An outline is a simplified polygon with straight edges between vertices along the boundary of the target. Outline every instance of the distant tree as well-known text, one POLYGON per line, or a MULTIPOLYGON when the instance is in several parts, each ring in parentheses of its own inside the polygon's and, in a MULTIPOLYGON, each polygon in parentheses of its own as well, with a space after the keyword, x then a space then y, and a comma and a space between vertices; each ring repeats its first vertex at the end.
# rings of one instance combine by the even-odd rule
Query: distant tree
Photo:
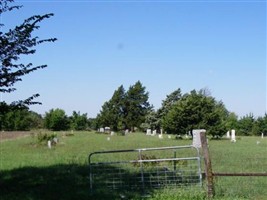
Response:
POLYGON ((88 124, 89 128, 93 130, 97 130, 99 128, 99 124, 98 123, 97 118, 89 118, 88 120, 88 124))
POLYGON ((168 113, 164 119, 163 117, 163 128, 169 133, 184 134, 190 131, 191 133, 193 129, 206 129, 208 134, 210 134, 214 137, 217 136, 221 136, 225 133, 225 129, 224 125, 228 112, 222 102, 217 102, 213 97, 209 96, 201 90, 198 92, 194 90, 187 94, 183 95, 181 99, 176 103, 168 113))
POLYGON ((153 109, 151 108, 148 112, 145 118, 145 124, 143 124, 143 128, 144 126, 146 129, 149 128, 154 130, 158 130, 159 132, 160 128, 160 124, 161 122, 157 112, 153 109), (145 126, 144 125, 147 124, 147 127, 145 126))
POLYGON ((110 113, 111 117, 110 126, 112 129, 112 130, 116 131, 124 129, 125 125, 123 114, 124 114, 125 100, 125 90, 123 86, 121 85, 114 93, 110 101, 111 106, 110 113))
POLYGON ((161 124, 162 124, 162 120, 168 113, 175 104, 180 100, 182 96, 181 90, 179 87, 178 89, 172 92, 171 94, 167 95, 166 99, 162 101, 162 105, 161 108, 158 109, 157 114, 158 119, 159 117, 160 123, 161 124))
POLYGON ((258 117, 256 121, 254 122, 253 131, 253 135, 261 135, 263 133, 266 137, 267 133, 267 114, 266 114, 262 117, 258 117))
POLYGON ((23 106, 15 105, 13 104, 9 105, 4 102, 1 102, 1 108, 5 108, 0 112, 0 120, 1 130, 14 131, 26 131, 32 129, 41 128, 42 124, 42 120, 41 116, 34 112, 29 110, 27 106, 23 106))
POLYGON ((251 113, 243 117, 241 117, 241 118, 238 122, 238 131, 240 135, 244 135, 246 136, 254 134, 252 132, 255 120, 255 119, 252 113, 251 113))
POLYGON ((6 112, 3 129, 9 131, 25 131, 30 130, 31 126, 31 121, 29 113, 27 109, 16 109, 11 111, 7 113, 6 112))
POLYGON ((40 129, 44 127, 44 120, 42 116, 42 115, 39 114, 35 112, 31 111, 29 111, 29 115, 31 122, 31 129, 40 129))
POLYGON ((73 113, 71 117, 70 118, 70 125, 71 129, 78 130, 86 130, 88 126, 88 123, 87 114, 80 114, 80 112, 73 111, 73 113))
POLYGON ((233 129, 238 129, 238 117, 234 112, 230 112, 226 119, 225 124, 226 129, 229 131, 233 129))
POLYGON ((125 96, 124 118, 125 120, 126 128, 130 128, 133 132, 135 127, 139 128, 141 124, 145 121, 145 117, 150 109, 150 105, 148 101, 149 96, 148 92, 145 91, 145 88, 140 81, 138 81, 132 86, 130 86, 125 96))
POLYGON ((58 109, 51 109, 50 111, 45 113, 44 122, 45 127, 50 130, 57 131, 64 130, 68 130, 70 128, 70 124, 69 119, 65 113, 65 111, 61 109, 57 108, 58 109))
POLYGON ((116 131, 121 130, 127 128, 133 131, 135 127, 140 127, 141 123, 145 122, 145 117, 148 112, 150 108, 148 101, 148 92, 145 91, 145 86, 144 88, 139 80, 132 87, 131 85, 126 93, 122 84, 113 94, 112 98, 108 101, 104 103, 100 112, 96 118, 96 123, 98 127, 102 127, 109 126, 112 130, 116 131))
POLYGON ((112 130, 116 131, 120 130, 124 128, 124 121, 123 117, 124 111, 125 91, 123 86, 122 85, 116 90, 115 90, 113 94, 111 99, 103 104, 102 108, 99 115, 97 116, 97 120, 99 124, 103 127, 109 126, 112 130))
MULTIPOLYGON (((50 13, 51 14, 39 15, 35 15, 25 20, 22 24, 15 27, 16 28, 10 29, 5 33, 0 31, 0 90, 1 93, 9 93, 15 91, 16 89, 14 86, 15 83, 22 81, 22 77, 25 75, 40 69, 47 67, 47 65, 42 65, 34 67, 32 63, 25 64, 18 62, 22 56, 35 54, 36 50, 35 47, 42 43, 47 42, 53 42, 57 40, 55 38, 45 39, 39 39, 37 36, 33 38, 34 31, 40 28, 39 23, 46 19, 54 15, 50 13)), ((12 11, 16 9, 19 9, 23 6, 10 6, 9 4, 13 2, 13 0, 0 0, 0 14, 1 16, 6 12, 12 11)), ((39 103, 33 101, 34 98, 39 96, 39 94, 35 94, 25 100, 19 100, 13 103, 20 104, 29 105, 39 103)), ((4 24, 0 24, 0 28, 4 26, 4 24)))

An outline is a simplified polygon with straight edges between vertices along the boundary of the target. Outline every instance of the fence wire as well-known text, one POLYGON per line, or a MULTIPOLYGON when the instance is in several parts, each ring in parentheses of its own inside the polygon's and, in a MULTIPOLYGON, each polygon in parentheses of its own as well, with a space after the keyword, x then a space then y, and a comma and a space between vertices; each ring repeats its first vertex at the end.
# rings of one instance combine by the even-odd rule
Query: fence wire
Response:
POLYGON ((210 152, 212 164, 212 170, 214 174, 214 178, 215 196, 222 196, 232 198, 234 197, 254 200, 255 199, 259 200, 263 200, 267 199, 267 140, 265 139, 249 137, 239 138, 236 143, 232 143, 226 140, 217 142, 210 143, 210 152))
MULTIPOLYGON (((90 158, 90 187, 91 191, 104 188, 115 190, 123 190, 128 191, 133 190, 142 192, 165 187, 180 187, 196 185, 202 185, 202 178, 200 166, 200 158, 197 148, 195 153, 195 157, 178 157, 177 149, 173 148, 161 148, 130 150, 124 151, 98 152, 94 153, 89 157, 93 156, 97 158, 102 155, 110 154, 118 153, 129 154, 134 153, 137 160, 126 160, 127 156, 119 156, 124 158, 124 160, 117 160, 118 156, 109 156, 108 162, 93 162, 90 158), (163 154, 165 158, 156 157, 158 151, 162 151, 162 150, 170 152, 163 154), (144 153, 144 151, 150 151, 150 153, 144 153)), ((189 148, 192 152, 192 146, 187 146, 184 148, 189 148)), ((128 157, 133 157, 129 155, 128 157)))

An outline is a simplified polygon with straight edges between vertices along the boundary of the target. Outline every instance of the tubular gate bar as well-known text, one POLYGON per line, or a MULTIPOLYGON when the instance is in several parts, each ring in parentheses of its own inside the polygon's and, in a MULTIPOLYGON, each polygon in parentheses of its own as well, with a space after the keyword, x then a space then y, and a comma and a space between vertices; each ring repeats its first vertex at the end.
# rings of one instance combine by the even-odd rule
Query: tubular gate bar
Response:
POLYGON ((124 150, 102 151, 94 152, 89 155, 90 185, 90 191, 101 189, 118 189, 127 191, 131 190, 138 191, 145 191, 151 189, 166 187, 179 187, 195 185, 202 185, 201 160, 199 150, 191 145, 187 146, 177 146, 153 148, 132 149, 124 150), (191 154, 187 157, 183 156, 186 154, 191 154), (182 155, 179 158, 178 155, 182 155))

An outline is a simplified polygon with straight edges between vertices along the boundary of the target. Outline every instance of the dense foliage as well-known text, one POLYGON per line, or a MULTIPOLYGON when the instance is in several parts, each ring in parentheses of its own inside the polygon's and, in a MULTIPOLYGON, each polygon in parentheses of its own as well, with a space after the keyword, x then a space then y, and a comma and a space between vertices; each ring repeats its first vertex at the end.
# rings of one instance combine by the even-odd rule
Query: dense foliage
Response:
POLYGON ((218 102, 212 97, 207 95, 201 90, 198 92, 194 90, 188 94, 184 94, 168 112, 164 117, 162 123, 163 128, 169 133, 185 134, 189 132, 191 133, 193 129, 206 129, 208 133, 209 133, 213 136, 220 136, 224 134, 226 129, 224 125, 226 119, 228 114, 228 112, 222 103, 223 102, 218 102))
POLYGON ((151 107, 148 101, 148 92, 145 91, 145 88, 139 80, 134 85, 129 87, 128 91, 125 92, 124 86, 120 86, 114 93, 111 99, 103 104, 102 109, 96 119, 97 123, 97 127, 105 127, 107 126, 111 128, 116 131, 118 130, 129 129, 133 131, 135 127, 139 128, 141 124, 145 121, 146 116, 151 107))
POLYGON ((41 128, 42 126, 42 119, 41 115, 29 110, 28 107, 19 105, 9 105, 1 101, 0 105, 2 109, 0 113, 0 122, 1 130, 14 131, 28 131, 26 130, 41 128))

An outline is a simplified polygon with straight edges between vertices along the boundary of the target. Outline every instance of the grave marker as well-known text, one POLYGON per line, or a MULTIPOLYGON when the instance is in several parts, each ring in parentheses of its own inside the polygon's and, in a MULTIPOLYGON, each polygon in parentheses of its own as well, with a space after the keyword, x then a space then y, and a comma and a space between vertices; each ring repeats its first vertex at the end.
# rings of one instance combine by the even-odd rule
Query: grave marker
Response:
POLYGON ((233 128, 231 131, 231 142, 236 142, 236 138, 235 131, 233 128))
POLYGON ((193 132, 193 140, 192 145, 197 148, 201 148, 201 142, 200 133, 203 132, 205 133, 207 131, 204 129, 194 129, 193 132))
POLYGON ((226 136, 226 138, 230 138, 230 131, 227 131, 226 136))

